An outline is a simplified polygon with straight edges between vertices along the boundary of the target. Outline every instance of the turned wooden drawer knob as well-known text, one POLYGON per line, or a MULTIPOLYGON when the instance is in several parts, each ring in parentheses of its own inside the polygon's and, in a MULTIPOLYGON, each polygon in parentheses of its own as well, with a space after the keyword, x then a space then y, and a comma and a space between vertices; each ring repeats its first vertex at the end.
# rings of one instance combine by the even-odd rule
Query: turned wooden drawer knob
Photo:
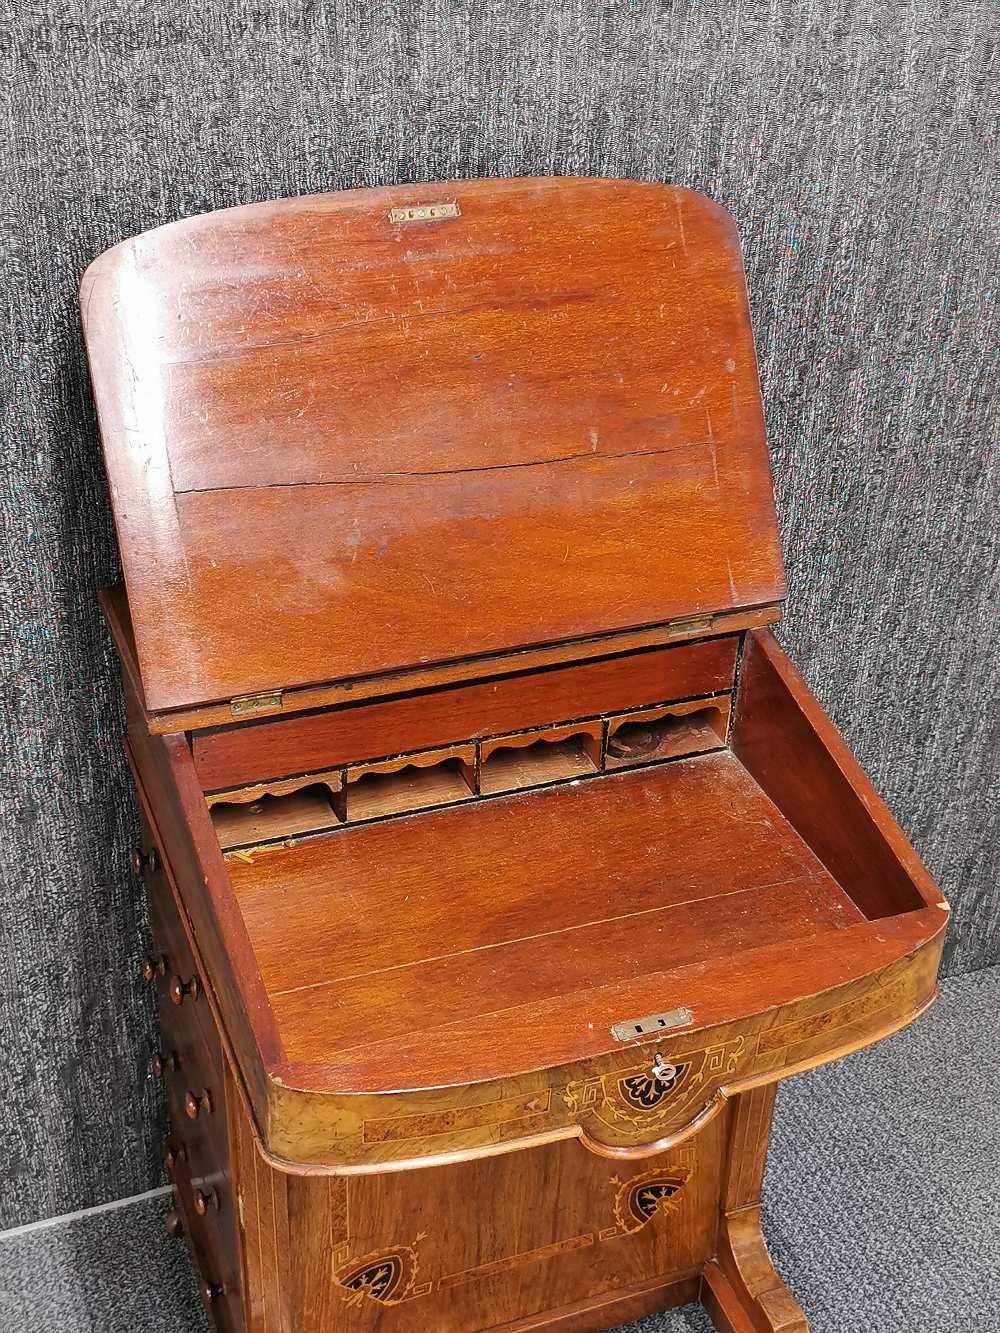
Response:
POLYGON ((155 872, 159 864, 156 848, 151 848, 147 853, 139 846, 132 851, 131 862, 133 871, 139 878, 144 878, 147 871, 151 873, 155 872))
POLYGON ((201 1114, 211 1114, 213 1110, 213 1105, 210 1091, 206 1088, 201 1094, 197 1094, 192 1091, 188 1091, 185 1097, 184 1105, 186 1115, 193 1120, 198 1119, 201 1114))
POLYGON ((176 1148, 170 1145, 164 1155, 164 1165, 169 1173, 172 1175, 177 1165, 181 1164, 187 1161, 187 1149, 182 1145, 176 1148))
POLYGON ((194 1194, 194 1205, 196 1213, 200 1216, 205 1216, 211 1207, 217 1210, 221 1207, 217 1191, 211 1187, 206 1190, 197 1189, 194 1194))
POLYGON ((203 1296, 207 1303, 212 1303, 219 1299, 224 1295, 225 1289, 222 1285, 205 1280, 201 1284, 201 1288, 203 1296))
POLYGON ((167 1054, 155 1053, 150 1062, 150 1073, 157 1079, 162 1078, 165 1072, 173 1072, 179 1068, 179 1061, 176 1053, 171 1052, 167 1054))
POLYGON ((158 977, 165 976, 167 969, 167 957, 163 954, 144 957, 141 964, 141 975, 144 981, 151 983, 158 977))
POLYGON ((168 991, 171 1001, 176 1005, 181 1005, 187 996, 196 1001, 200 992, 200 984, 197 975, 193 975, 189 980, 183 981, 179 975, 173 974, 170 979, 168 986, 168 991))
POLYGON ((184 1231, 183 1222, 180 1216, 175 1210, 171 1210, 166 1216, 164 1220, 165 1228, 169 1236, 178 1237, 182 1236, 184 1231))

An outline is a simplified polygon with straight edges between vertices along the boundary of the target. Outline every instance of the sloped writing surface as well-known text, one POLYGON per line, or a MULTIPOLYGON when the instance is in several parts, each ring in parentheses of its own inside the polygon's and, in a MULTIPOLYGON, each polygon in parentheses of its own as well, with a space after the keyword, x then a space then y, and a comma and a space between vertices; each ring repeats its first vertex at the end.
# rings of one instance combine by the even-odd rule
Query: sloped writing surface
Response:
POLYGON ((86 334, 143 682, 150 708, 167 708, 663 622, 681 616, 771 603, 784 593, 740 252, 733 222, 721 208, 686 190, 631 182, 550 179, 457 182, 318 196, 227 210, 163 227, 111 250, 89 269, 82 292, 86 334), (432 222, 392 222, 391 209, 441 200, 455 203, 458 216, 432 222))

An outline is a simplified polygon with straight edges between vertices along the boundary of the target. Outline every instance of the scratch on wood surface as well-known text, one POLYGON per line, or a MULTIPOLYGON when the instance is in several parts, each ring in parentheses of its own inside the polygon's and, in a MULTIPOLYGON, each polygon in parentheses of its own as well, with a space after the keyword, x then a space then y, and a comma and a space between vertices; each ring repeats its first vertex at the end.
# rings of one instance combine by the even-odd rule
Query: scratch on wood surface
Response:
POLYGON ((553 466, 584 460, 590 461, 611 462, 633 457, 652 458, 693 449, 712 448, 711 424, 709 420, 709 439, 684 441, 674 445, 652 449, 635 449, 612 453, 598 453, 588 450, 554 458, 502 464, 488 464, 475 467, 419 470, 403 470, 355 476, 349 478, 263 483, 252 482, 242 485, 196 487, 177 491, 177 495, 209 493, 220 491, 294 489, 306 486, 356 486, 389 482, 396 479, 444 477, 553 466))
MULTIPOLYGON (((403 328, 407 337, 412 331, 408 322, 416 320, 459 319, 482 312, 495 313, 498 308, 494 300, 468 300, 419 310, 401 311, 389 307, 380 313, 366 311, 364 316, 288 336, 250 340, 235 346, 178 356, 161 357, 160 362, 165 365, 203 365, 243 358, 256 352, 267 352, 331 339, 358 329, 368 329, 380 326, 403 328)), ((589 292, 558 291, 539 296, 510 297, 504 301, 503 308, 508 311, 521 310, 550 313, 553 307, 594 303, 595 295, 589 292)))
POLYGON ((682 212, 681 201, 679 197, 675 197, 675 206, 677 215, 682 247, 685 253, 687 253, 687 244, 682 212))

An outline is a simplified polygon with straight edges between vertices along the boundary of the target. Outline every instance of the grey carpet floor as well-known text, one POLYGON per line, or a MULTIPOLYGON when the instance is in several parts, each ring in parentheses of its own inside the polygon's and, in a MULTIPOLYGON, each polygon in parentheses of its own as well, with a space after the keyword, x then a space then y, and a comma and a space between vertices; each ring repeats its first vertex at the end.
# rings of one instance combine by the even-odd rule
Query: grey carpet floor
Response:
MULTIPOLYGON (((997 1054, 1000 1007, 1000 968, 948 979, 936 1007, 912 1028, 872 1049, 788 1083, 780 1090, 773 1145, 766 1182, 766 1234, 776 1264, 806 1310, 815 1333, 1000 1333, 1000 1061, 997 1054)), ((169 1200, 163 1193, 115 1208, 0 1236, 0 1333, 203 1333, 206 1327, 183 1245, 167 1239, 161 1225, 169 1200)), ((620 1333, 707 1333, 711 1326, 700 1312, 691 1308, 647 1318, 620 1333)))

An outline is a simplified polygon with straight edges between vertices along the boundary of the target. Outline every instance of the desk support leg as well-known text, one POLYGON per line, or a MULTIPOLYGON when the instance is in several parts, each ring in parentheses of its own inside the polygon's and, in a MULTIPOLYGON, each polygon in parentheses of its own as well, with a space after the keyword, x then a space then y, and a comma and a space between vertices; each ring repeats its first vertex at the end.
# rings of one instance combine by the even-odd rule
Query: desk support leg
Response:
POLYGON ((702 1280, 702 1302, 720 1333, 809 1333, 804 1312, 778 1276, 766 1248, 760 1226, 762 1184, 777 1084, 772 1083, 735 1096, 731 1107, 727 1159, 723 1177, 716 1259, 707 1265, 702 1280))

